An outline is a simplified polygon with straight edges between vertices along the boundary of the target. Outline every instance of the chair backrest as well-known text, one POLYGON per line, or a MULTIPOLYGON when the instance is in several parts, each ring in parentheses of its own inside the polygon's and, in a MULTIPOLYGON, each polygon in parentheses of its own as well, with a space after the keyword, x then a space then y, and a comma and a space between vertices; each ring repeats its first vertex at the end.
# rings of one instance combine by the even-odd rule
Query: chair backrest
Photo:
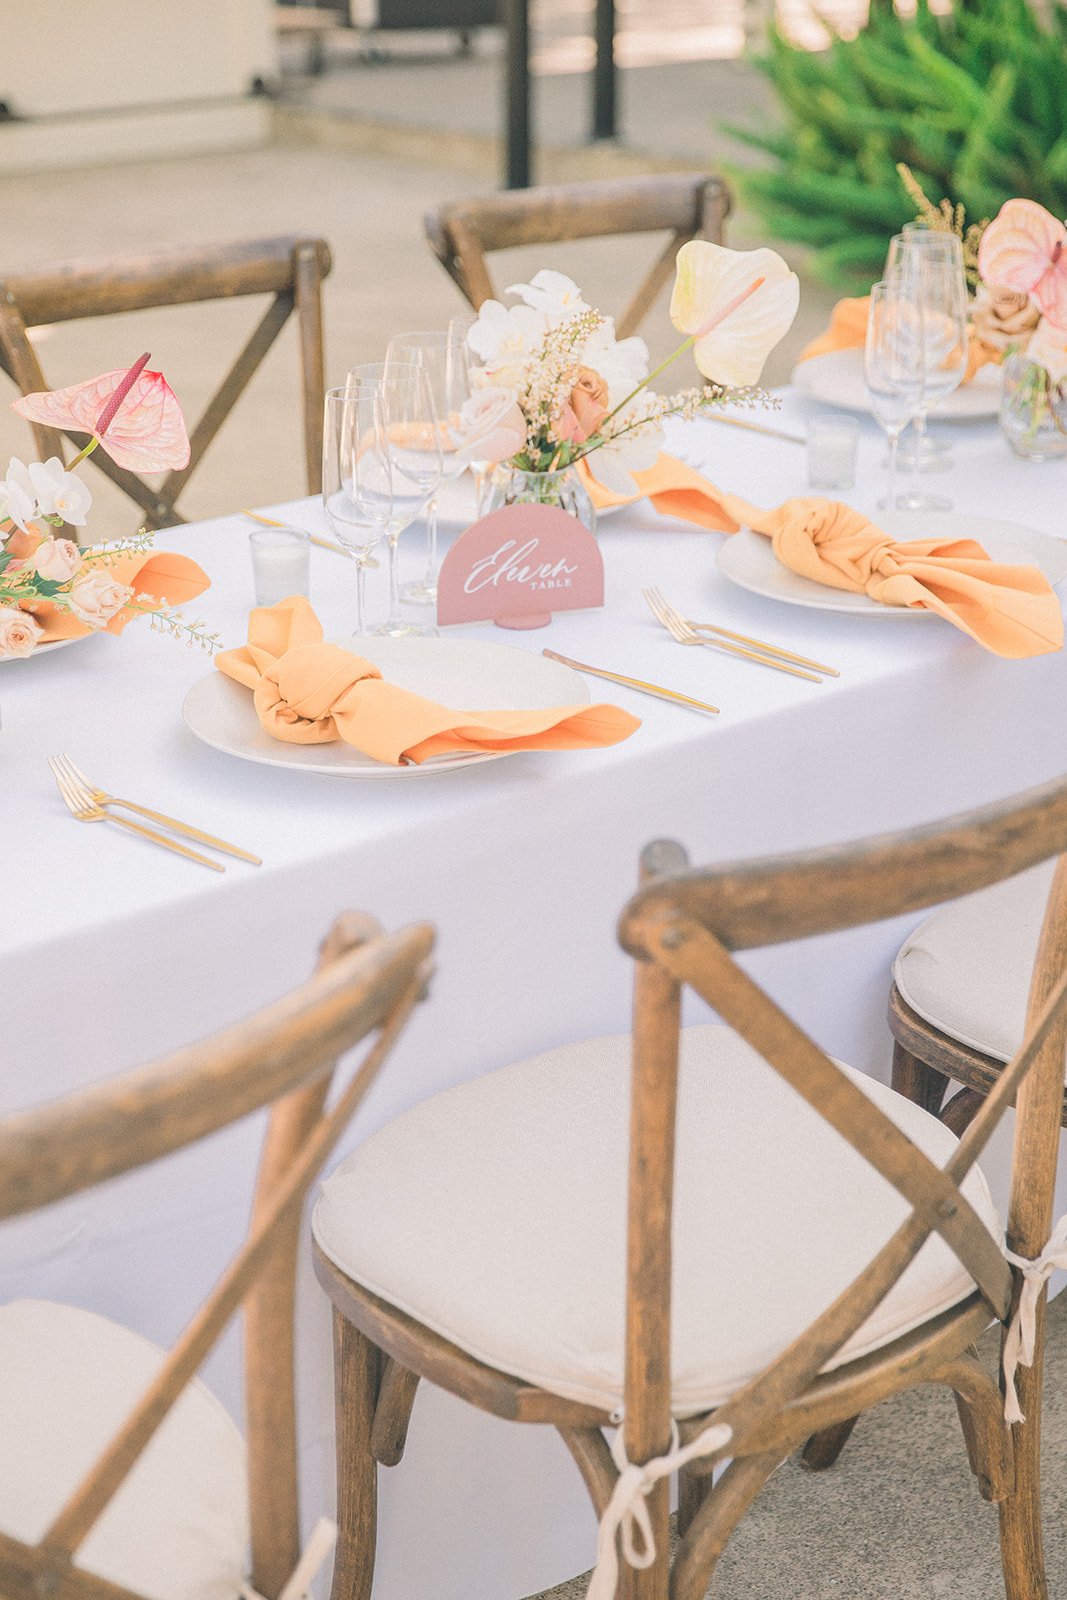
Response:
POLYGON ((871 1263, 802 1335, 715 1413, 734 1435, 723 1455, 743 1454, 743 1443, 801 1394, 886 1296, 932 1233, 938 1232, 968 1270, 991 1316, 1006 1320, 1017 1293, 1012 1268, 959 1187, 1007 1108, 1018 1099, 1007 1245, 1029 1259, 1042 1251, 1050 1235, 1067 1045, 1067 861, 1061 859, 1051 892, 1031 987, 1025 1040, 941 1171, 764 992, 734 959, 734 952, 800 939, 920 910, 1000 881, 1067 849, 1067 780, 1014 799, 931 827, 823 850, 705 870, 686 870, 682 847, 666 842, 648 847, 642 864, 647 880, 622 913, 619 940, 635 958, 635 1015, 630 1159, 625 1444, 630 1461, 644 1461, 668 1448, 670 1432, 671 1217, 681 989, 688 984, 902 1195, 912 1208, 907 1219, 871 1263))
POLYGON ((669 231, 671 237, 623 313, 616 319, 619 338, 634 334, 670 276, 679 248, 697 236, 721 243, 725 219, 731 208, 730 191, 722 178, 702 173, 656 175, 511 191, 445 204, 425 216, 424 227, 432 249, 475 311, 487 299, 498 298, 485 258, 488 253, 515 247, 604 236, 669 231))
MULTIPOLYGON (((32 327, 144 309, 247 296, 269 295, 273 298, 196 425, 190 430, 191 456, 186 467, 170 472, 157 490, 98 450, 89 459, 141 508, 146 526, 160 527, 184 521, 174 503, 292 313, 298 323, 308 493, 320 492, 324 394, 325 390, 321 286, 331 267, 330 249, 321 238, 283 237, 194 250, 96 262, 76 261, 0 278, 0 364, 24 395, 49 388, 28 332, 32 327)), ((64 455, 61 434, 34 424, 35 444, 42 458, 64 455)), ((84 436, 68 435, 81 448, 84 436)))
POLYGON ((98 1600, 110 1587, 76 1566, 76 1552, 238 1309, 244 1304, 245 1385, 254 1588, 263 1596, 276 1596, 299 1557, 294 1357, 294 1286, 303 1202, 307 1192, 386 1058, 429 978, 433 930, 424 924, 383 936, 370 918, 348 914, 338 919, 322 948, 318 970, 308 984, 217 1036, 147 1066, 54 1102, 0 1119, 0 1219, 34 1210, 176 1151, 268 1105, 271 1111, 261 1156, 249 1231, 243 1244, 168 1355, 155 1380, 38 1544, 32 1548, 0 1532, 0 1591, 7 1600, 29 1600, 54 1590, 73 1600, 98 1600), (327 1097, 339 1058, 374 1033, 364 1056, 326 1110, 327 1097))

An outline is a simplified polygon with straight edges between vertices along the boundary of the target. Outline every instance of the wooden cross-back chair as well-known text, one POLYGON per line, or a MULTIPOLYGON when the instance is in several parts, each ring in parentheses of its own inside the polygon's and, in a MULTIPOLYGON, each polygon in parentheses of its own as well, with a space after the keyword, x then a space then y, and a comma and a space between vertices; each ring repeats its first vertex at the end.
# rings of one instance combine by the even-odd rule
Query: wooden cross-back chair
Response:
POLYGON ((679 248, 697 236, 721 244, 725 220, 731 208, 731 194, 724 180, 711 174, 696 173, 656 175, 508 191, 445 204, 425 216, 424 225, 430 247, 475 311, 485 300, 498 297, 485 256, 497 251, 535 244, 549 244, 595 237, 668 231, 672 236, 616 322, 620 339, 636 332, 671 275, 679 248))
MULTIPOLYGON (((28 333, 33 327, 133 311, 239 297, 272 295, 272 300, 196 425, 190 428, 191 459, 184 468, 171 471, 157 490, 97 449, 89 459, 139 506, 147 526, 156 528, 185 521, 175 506, 179 495, 290 316, 295 314, 298 326, 307 484, 309 494, 320 491, 324 394, 325 390, 321 286, 331 267, 330 251, 324 239, 282 237, 186 251, 97 261, 73 261, 23 273, 0 276, 0 364, 24 395, 50 388, 28 333)), ((65 455, 60 432, 33 424, 35 445, 42 458, 65 455)), ((80 450, 86 441, 85 435, 68 434, 80 450)))
POLYGON ((433 931, 424 925, 383 936, 366 916, 344 915, 333 925, 313 979, 281 1000, 204 1043, 56 1102, 0 1118, 0 1219, 21 1215, 168 1155, 260 1109, 270 1107, 248 1236, 172 1349, 166 1353, 119 1324, 76 1308, 27 1299, 0 1308, 0 1588, 4 1600, 196 1600, 197 1595, 245 1594, 250 1528, 252 1589, 273 1600, 293 1576, 300 1555, 294 1373, 294 1291, 302 1205, 311 1184, 391 1048, 428 980, 433 931), (202 1363, 243 1304, 247 1455, 235 1425, 194 1378, 202 1363), (372 1035, 362 1059, 327 1107, 325 1102, 339 1057, 372 1035))
POLYGON ((736 954, 896 916, 986 886, 1067 849, 1067 781, 929 828, 834 848, 706 870, 686 870, 680 846, 651 845, 642 860, 646 882, 622 913, 619 938, 635 962, 634 1034, 567 1046, 449 1090, 380 1130, 326 1182, 313 1217, 316 1271, 334 1305, 340 1538, 334 1600, 367 1600, 373 1567, 376 1467, 398 1462, 417 1385, 422 1377, 507 1420, 553 1424, 573 1455, 601 1522, 595 1600, 700 1600, 729 1535, 774 1469, 809 1437, 914 1384, 936 1382, 954 1391, 971 1466, 983 1497, 999 1504, 1004 1584, 1009 1600, 1046 1596, 1038 1499, 1043 1301, 1038 1297, 1034 1361, 1016 1379, 1025 1423, 1007 1423, 1001 1387, 974 1349, 984 1328, 1013 1318, 1023 1277, 1006 1260, 1000 1223, 976 1161, 1008 1105, 1018 1100, 1007 1243, 1021 1258, 1038 1258, 1050 1235, 1067 1029, 1067 864, 1057 868, 1033 979, 1027 1036, 960 1140, 921 1107, 830 1059, 747 975, 736 954), (681 1030, 680 998, 689 985, 723 1021, 681 1030), (669 1570, 668 1477, 678 1471, 680 1546, 669 1570), (619 1526, 647 1566, 612 1570, 619 1526))

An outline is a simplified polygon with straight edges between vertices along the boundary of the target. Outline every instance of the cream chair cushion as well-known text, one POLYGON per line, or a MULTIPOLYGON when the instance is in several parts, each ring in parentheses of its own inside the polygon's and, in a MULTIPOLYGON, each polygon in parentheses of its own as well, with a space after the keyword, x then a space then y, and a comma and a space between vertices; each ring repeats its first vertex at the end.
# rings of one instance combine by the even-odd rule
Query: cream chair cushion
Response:
MULTIPOLYGON (((369 1139, 325 1182, 314 1213, 314 1234, 320 1248, 345 1274, 486 1363, 566 1397, 614 1410, 622 1401, 630 1040, 620 1035, 567 1046, 463 1084, 420 1104, 369 1139)), ((749 1048, 724 1026, 688 1028, 683 1036, 674 1240, 673 1408, 682 1417, 720 1403, 774 1358, 848 1285, 907 1216, 908 1205, 749 1048)), ((934 1238, 838 1359, 844 1360, 885 1344, 967 1297, 974 1285, 949 1248, 934 1238)), ((857 1072, 850 1076, 940 1166, 957 1144, 953 1134, 920 1108, 857 1072)), ((975 1168, 965 1190, 992 1234, 1002 1236, 985 1180, 975 1168)))
POLYGON ((955 902, 929 916, 904 943, 894 964, 894 979, 905 1001, 917 1014, 946 1035, 997 1060, 1009 1061, 1022 1041, 1030 976, 1055 863, 1050 862, 955 902))
MULTIPOLYGON (((25 1543, 36 1544, 158 1372, 166 1353, 128 1328, 74 1306, 21 1299, 0 1308, 0 1529, 25 1543)), ((152 1600, 234 1600, 246 1575, 249 1538, 245 1446, 236 1424, 201 1382, 191 1383, 76 1555, 77 1565, 152 1600)))

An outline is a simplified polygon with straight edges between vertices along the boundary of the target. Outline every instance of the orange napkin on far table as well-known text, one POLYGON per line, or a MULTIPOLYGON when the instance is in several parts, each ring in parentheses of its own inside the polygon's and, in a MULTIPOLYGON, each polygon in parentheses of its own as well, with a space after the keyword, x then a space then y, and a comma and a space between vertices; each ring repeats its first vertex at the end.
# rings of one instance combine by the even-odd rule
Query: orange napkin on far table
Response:
POLYGON ((465 711, 448 708, 384 681, 378 668, 356 653, 323 641, 323 629, 306 598, 295 596, 272 607, 254 609, 250 614, 247 646, 217 655, 214 662, 223 673, 252 690, 256 713, 266 733, 286 743, 313 744, 343 740, 373 759, 397 766, 403 756, 417 764, 433 756, 466 751, 561 750, 612 745, 629 737, 640 725, 640 720, 610 704, 568 706, 534 710, 465 711))
MULTIPOLYGON (((865 347, 870 298, 865 297, 841 299, 834 308, 828 328, 802 351, 799 361, 803 362, 813 357, 841 350, 865 347)), ((984 343, 972 329, 969 339, 968 365, 963 382, 970 382, 983 366, 1001 362, 1003 352, 984 343)))
POLYGON ((721 493, 696 469, 670 454, 661 453, 653 467, 632 474, 639 491, 636 495, 616 494, 596 480, 585 457, 578 461, 577 470, 596 510, 602 510, 632 503, 646 497, 662 515, 678 518, 714 531, 735 531, 728 518, 724 518, 721 493))

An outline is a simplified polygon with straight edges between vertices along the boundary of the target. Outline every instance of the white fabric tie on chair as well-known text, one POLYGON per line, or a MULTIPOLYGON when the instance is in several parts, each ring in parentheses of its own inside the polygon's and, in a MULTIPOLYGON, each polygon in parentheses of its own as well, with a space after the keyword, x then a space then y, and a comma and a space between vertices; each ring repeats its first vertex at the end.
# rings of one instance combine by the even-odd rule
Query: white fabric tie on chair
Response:
POLYGON ((713 1424, 698 1435, 685 1447, 680 1446, 677 1426, 672 1418, 670 1451, 643 1464, 631 1464, 626 1457, 623 1428, 619 1427, 611 1443, 612 1454, 620 1474, 600 1523, 597 1542, 597 1558, 586 1600, 614 1600, 619 1570, 617 1541, 620 1534, 623 1553, 630 1567, 641 1569, 651 1566, 657 1556, 646 1499, 657 1482, 672 1475, 693 1460, 716 1452, 730 1442, 733 1430, 726 1424, 713 1424), (639 1530, 643 1549, 637 1550, 634 1536, 639 1530))
MULTIPOLYGON (((303 1600, 308 1594, 311 1584, 334 1547, 338 1534, 338 1525, 329 1517, 321 1517, 316 1523, 292 1573, 281 1590, 278 1600, 303 1600)), ((264 1600, 249 1584, 243 1584, 240 1591, 244 1600, 264 1600)))
POLYGON ((1005 1248, 1006 1259, 1023 1273, 1023 1283, 1017 1308, 1010 1324, 1003 1351, 1003 1371, 1005 1383, 1005 1419, 1009 1424, 1025 1422, 1015 1387, 1015 1374, 1019 1365, 1030 1367, 1034 1359, 1036 1335, 1036 1315, 1041 1293, 1054 1271, 1067 1268, 1067 1214, 1057 1223, 1042 1253, 1033 1260, 1019 1256, 1005 1248))

